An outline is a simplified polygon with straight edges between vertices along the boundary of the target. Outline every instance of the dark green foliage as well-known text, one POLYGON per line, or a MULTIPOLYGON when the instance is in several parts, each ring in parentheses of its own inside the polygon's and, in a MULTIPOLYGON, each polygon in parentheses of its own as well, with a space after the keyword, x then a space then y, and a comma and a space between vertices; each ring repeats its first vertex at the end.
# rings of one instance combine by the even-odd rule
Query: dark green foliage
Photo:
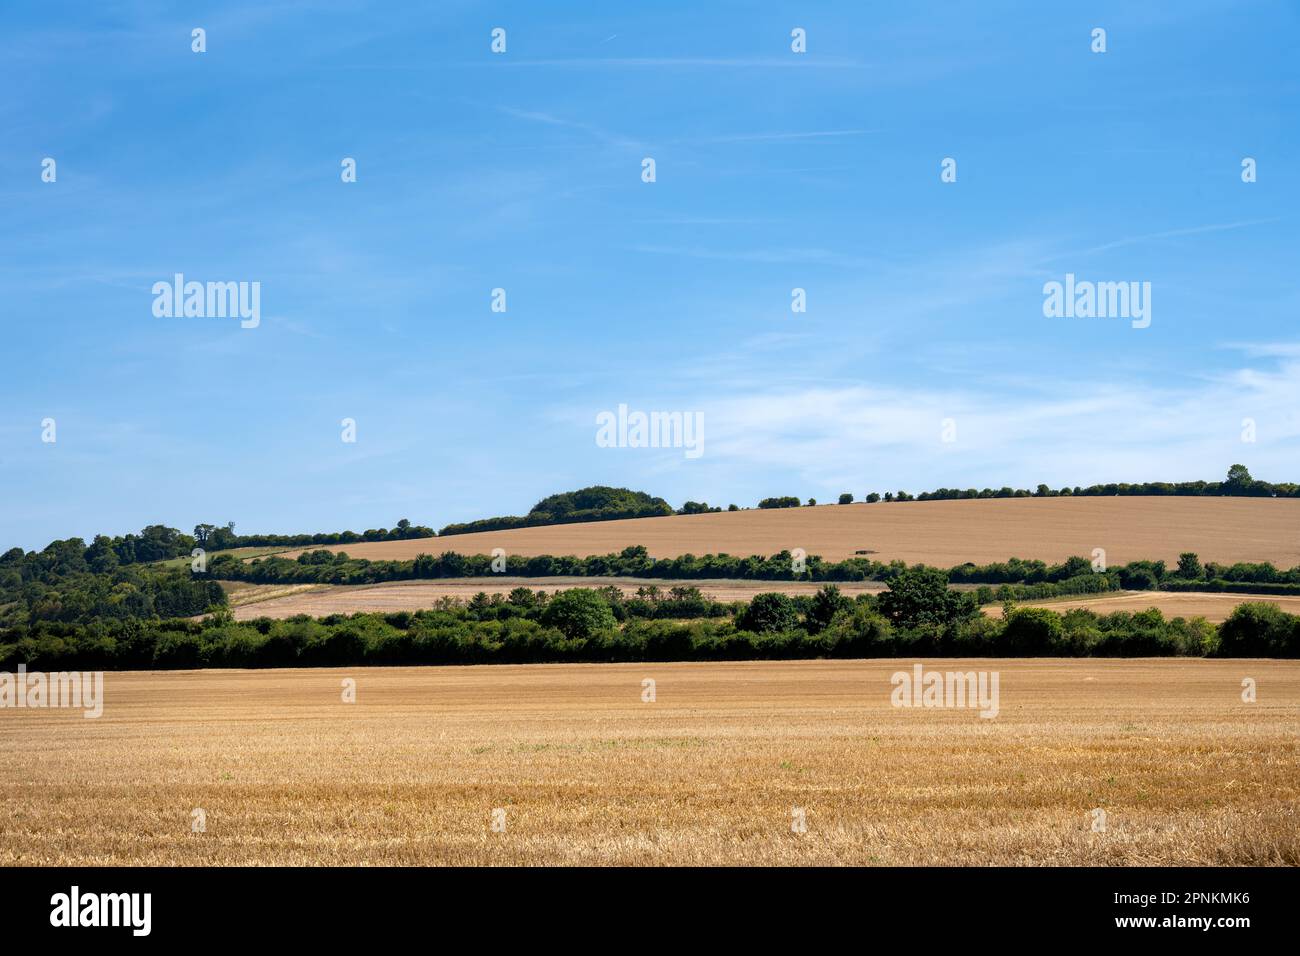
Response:
POLYGON ((1277 605, 1251 602, 1238 606, 1219 629, 1219 655, 1227 657, 1300 657, 1300 617, 1282 612, 1277 605))
POLYGON ((1153 590, 1158 587, 1165 574, 1165 565, 1164 561, 1152 562, 1132 562, 1118 570, 1120 584, 1122 588, 1130 590, 1153 590))
POLYGON ((1198 580, 1204 576, 1204 570, 1197 554, 1192 552, 1180 553, 1177 570, 1178 578, 1186 580, 1198 580))
POLYGON ((443 536, 502 529, 632 518, 672 515, 675 511, 664 499, 628 489, 603 486, 593 486, 575 491, 552 495, 539 501, 526 516, 506 516, 448 525, 438 533, 443 536))
POLYGON ((805 614, 805 626, 810 634, 817 634, 829 626, 838 614, 853 609, 853 602, 843 596, 837 586, 828 584, 819 589, 813 597, 805 614))
POLYGON ((948 585, 948 575, 939 569, 917 566, 902 571, 891 579, 887 590, 877 598, 877 608, 897 628, 910 629, 943 627, 969 619, 979 613, 973 596, 950 589, 948 585))
POLYGON ((597 591, 589 589, 571 589, 560 593, 549 602, 541 615, 541 624, 555 628, 569 638, 588 638, 602 631, 613 629, 617 622, 609 604, 597 591))
POLYGON ((757 594, 750 602, 748 606, 737 618, 737 628, 759 634, 767 634, 791 630, 798 624, 798 618, 793 602, 787 595, 774 592, 757 594))
POLYGON ((1164 619, 1158 610, 1104 615, 1076 609, 1062 615, 1045 608, 1012 608, 1003 621, 981 616, 911 629, 893 627, 866 596, 836 611, 830 623, 815 632, 800 624, 792 601, 784 595, 761 595, 738 615, 739 621, 708 619, 673 621, 630 617, 617 628, 612 593, 587 589, 563 593, 549 600, 518 595, 518 603, 492 595, 475 610, 460 605, 429 611, 233 622, 227 612, 203 620, 98 620, 83 624, 45 621, 0 630, 0 670, 12 671, 21 662, 31 670, 55 670, 563 662, 956 656, 1237 656, 1300 657, 1300 617, 1283 613, 1274 605, 1243 604, 1218 631, 1203 620, 1164 619))
POLYGON ((206 525, 196 526, 196 538, 201 529, 211 529, 206 544, 202 545, 208 552, 243 547, 295 547, 328 546, 361 542, 375 542, 431 538, 436 535, 432 528, 421 525, 412 525, 408 519, 403 518, 391 529, 369 529, 360 533, 351 531, 324 533, 281 535, 283 534, 253 534, 235 535, 233 521, 223 528, 206 525))
POLYGON ((1006 617, 1000 642, 1002 653, 1015 656, 1045 656, 1052 653, 1060 645, 1063 634, 1063 627, 1060 615, 1046 608, 1015 608, 1006 617))
POLYGON ((1089 496, 1238 496, 1261 497, 1300 497, 1300 485, 1291 482, 1273 483, 1253 479, 1246 468, 1238 463, 1230 467, 1224 481, 1218 482, 1199 481, 1171 483, 1167 482, 1115 483, 1062 489, 1058 492, 1040 484, 1035 492, 1007 487, 999 489, 954 489, 942 488, 917 495, 916 500, 936 500, 978 498, 1051 497, 1058 495, 1089 496))

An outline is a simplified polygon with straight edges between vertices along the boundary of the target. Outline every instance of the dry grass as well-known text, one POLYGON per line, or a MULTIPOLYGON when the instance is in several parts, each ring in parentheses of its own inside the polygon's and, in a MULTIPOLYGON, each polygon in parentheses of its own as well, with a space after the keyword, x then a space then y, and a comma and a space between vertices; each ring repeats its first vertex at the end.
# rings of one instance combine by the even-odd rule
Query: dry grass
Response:
MULTIPOLYGON (((687 581, 581 577, 518 578, 504 577, 395 582, 373 585, 251 585, 225 581, 235 620, 243 621, 263 617, 281 619, 303 614, 319 617, 360 612, 389 613, 433 608, 443 597, 466 601, 478 593, 505 594, 517 586, 552 592, 573 588, 618 587, 625 595, 634 595, 638 587, 652 584, 664 591, 675 585, 696 586, 704 594, 722 602, 749 600, 757 593, 775 591, 792 595, 811 595, 824 585, 820 582, 724 580, 695 580, 687 581)), ((1158 609, 1167 617, 1203 617, 1212 623, 1221 623, 1242 603, 1260 601, 1278 604, 1285 612, 1300 615, 1300 597, 1292 596, 1188 592, 1128 591, 1113 593, 1015 602, 1017 606, 1046 607, 1061 613, 1081 607, 1101 613, 1158 609)), ((848 598, 860 593, 877 593, 887 586, 881 582, 833 582, 848 598)), ((1003 617, 1000 604, 986 605, 984 612, 995 619, 1003 617)), ((975 586, 959 585, 958 590, 971 590, 975 586)))
MULTIPOLYGON (((1238 594, 1187 592, 1127 591, 1100 595, 1017 602, 1017 606, 1031 606, 1046 607, 1061 613, 1077 608, 1085 608, 1103 614, 1121 611, 1135 612, 1157 607, 1167 618, 1182 617, 1186 618, 1203 617, 1215 624, 1225 621, 1235 607, 1248 602, 1264 602, 1276 604, 1290 614, 1300 614, 1300 597, 1259 594, 1238 594)), ((1001 605, 992 605, 985 608, 985 613, 996 618, 1002 618, 1001 605)))
POLYGON ((903 661, 533 666, 108 674, 104 717, 90 721, 73 712, 0 710, 0 864, 1275 864, 1299 864, 1300 664, 1256 661, 973 661, 924 663, 934 669, 997 669, 1001 675, 1001 715, 990 721, 966 711, 891 708, 889 677, 903 661), (1088 812, 1099 806, 1109 813, 1107 833, 1090 833, 1088 812), (1249 675, 1258 681, 1258 703, 1240 701, 1240 681, 1249 675), (358 703, 340 702, 340 680, 356 677, 358 703), (207 832, 190 833, 191 809, 207 811, 207 832), (644 677, 657 680, 657 703, 639 700, 644 677), (807 833, 790 832, 794 807, 807 811, 807 833), (493 808, 506 809, 506 833, 488 827, 493 808))
MULTIPOLYGON (((258 605, 264 602, 286 599, 303 599, 306 595, 328 588, 324 585, 304 584, 254 584, 245 582, 219 581, 226 594, 229 606, 239 614, 239 610, 258 605)), ((243 617, 257 616, 243 611, 243 617)))
MULTIPOLYGON (((731 580, 656 580, 632 578, 569 577, 517 578, 503 576, 490 578, 444 579, 429 581, 406 581, 372 585, 298 586, 294 589, 272 585, 263 586, 279 593, 268 592, 255 600, 237 600, 235 594, 230 595, 236 621, 260 617, 285 618, 300 614, 323 616, 337 613, 410 611, 431 608, 441 599, 449 597, 466 602, 479 592, 507 594, 514 588, 521 586, 550 593, 571 588, 618 587, 624 594, 633 595, 640 586, 654 585, 666 593, 672 586, 695 586, 704 594, 724 602, 752 599, 753 595, 766 591, 777 591, 793 595, 815 593, 823 584, 812 582, 745 581, 731 580)), ((839 583, 842 593, 851 597, 859 593, 875 593, 886 588, 881 582, 839 583)))
POLYGON ((389 542, 361 543, 334 547, 354 557, 376 560, 407 560, 421 553, 438 554, 446 550, 484 554, 500 546, 510 555, 582 555, 612 553, 630 545, 645 545, 654 557, 715 553, 770 555, 799 547, 830 560, 841 560, 865 549, 877 560, 899 559, 947 567, 965 562, 988 563, 1015 556, 1058 562, 1073 555, 1090 556, 1094 548, 1104 548, 1111 566, 1142 559, 1176 561, 1180 551, 1195 551, 1206 561, 1271 561, 1285 568, 1300 564, 1300 499, 1116 497, 1068 498, 1004 499, 838 505, 599 522, 389 542))

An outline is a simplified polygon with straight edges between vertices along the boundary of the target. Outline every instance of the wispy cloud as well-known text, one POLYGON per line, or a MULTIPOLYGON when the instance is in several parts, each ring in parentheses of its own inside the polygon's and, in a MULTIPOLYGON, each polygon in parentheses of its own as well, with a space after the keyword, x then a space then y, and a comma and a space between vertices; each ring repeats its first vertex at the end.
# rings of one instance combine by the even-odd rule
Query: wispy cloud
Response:
POLYGON ((1069 256, 1085 256, 1124 247, 1148 242, 1241 229, 1280 221, 1280 217, 1212 224, 1168 230, 1125 237, 1088 248, 1052 256, 1051 259, 1060 259, 1069 256))
POLYGON ((694 143, 714 143, 785 142, 815 140, 831 140, 839 138, 865 135, 880 131, 872 129, 842 129, 836 130, 774 132, 730 135, 682 141, 694 143))
POLYGON ((578 131, 586 134, 605 144, 621 148, 636 149, 641 148, 641 143, 634 139, 609 132, 594 124, 582 121, 566 119, 544 111, 520 109, 502 106, 497 110, 505 115, 524 121, 578 131))
MULTIPOLYGON (((622 68, 639 69, 678 68, 692 69, 729 68, 762 69, 868 69, 872 65, 855 58, 805 55, 780 57, 687 57, 549 58, 502 58, 506 65, 513 67, 544 67, 574 69, 599 69, 622 68)), ((485 66, 482 61, 473 61, 459 65, 485 66)))

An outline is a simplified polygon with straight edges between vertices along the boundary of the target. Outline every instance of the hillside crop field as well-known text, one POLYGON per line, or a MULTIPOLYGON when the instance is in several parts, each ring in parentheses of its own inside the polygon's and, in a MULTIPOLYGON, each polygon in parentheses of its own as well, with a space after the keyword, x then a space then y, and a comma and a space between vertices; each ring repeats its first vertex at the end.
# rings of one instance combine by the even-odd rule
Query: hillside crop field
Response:
POLYGON ((348 544, 328 549, 371 560, 410 560, 422 553, 490 554, 493 548, 503 547, 509 555, 586 555, 616 552, 633 545, 644 545, 654 558, 711 553, 766 556, 797 548, 836 562, 863 550, 870 558, 949 567, 966 562, 984 564, 1016 557, 1058 562, 1074 555, 1089 557, 1095 548, 1103 548, 1110 566, 1137 560, 1176 561, 1180 552, 1191 551, 1218 563, 1270 561, 1285 568, 1300 564, 1300 499, 1211 497, 1059 497, 876 503, 714 513, 548 526, 401 541, 348 544))
POLYGON ((956 864, 1300 864, 1300 739, 1300 664, 1257 660, 968 660, 924 660, 926 670, 996 671, 1000 678, 1000 709, 990 720, 969 709, 892 707, 890 675, 913 667, 905 660, 623 665, 569 665, 111 673, 105 676, 103 717, 88 721, 77 711, 5 709, 0 714, 0 864, 956 864), (1257 682, 1257 702, 1241 700, 1245 677, 1257 682), (355 703, 342 700, 345 679, 356 680, 355 703), (655 700, 642 700, 646 678, 655 680, 655 700))
MULTIPOLYGON (((506 594, 517 586, 554 593, 573 588, 616 587, 627 596, 634 596, 639 587, 653 585, 664 591, 675 585, 697 587, 704 596, 723 602, 752 600, 757 593, 778 592, 790 595, 813 595, 823 584, 815 582, 692 579, 687 581, 609 577, 570 577, 519 578, 503 577, 405 581, 368 585, 250 585, 237 582, 222 582, 228 590, 234 619, 241 622, 261 617, 282 619, 304 614, 316 617, 362 612, 385 613, 431 609, 446 597, 465 603, 479 593, 506 594)), ((1276 604, 1287 613, 1300 614, 1300 596, 1191 592, 1129 591, 1016 602, 1017 606, 1043 606, 1061 613, 1081 607, 1103 614, 1157 608, 1167 617, 1203 617, 1212 623, 1222 623, 1240 603, 1260 601, 1276 604)), ((888 586, 883 582, 836 582, 842 594, 851 598, 861 593, 878 593, 888 586)), ((996 603, 984 607, 984 613, 999 619, 1003 608, 996 603)), ((972 590, 974 585, 958 585, 957 590, 972 590)))
MULTIPOLYGON (((1186 618, 1203 617, 1211 623, 1220 623, 1227 619, 1234 609, 1243 603, 1264 602, 1278 605, 1285 613, 1300 614, 1300 596, 1288 595, 1212 593, 1200 592, 1128 591, 1066 598, 1016 602, 1017 606, 1046 607, 1061 614, 1080 607, 1101 614, 1108 614, 1116 612, 1137 612, 1153 608, 1160 610, 1165 618, 1181 617, 1186 618)), ((997 618, 1003 617, 1001 605, 994 604, 984 608, 984 613, 997 618)))
MULTIPOLYGON (((466 602, 479 593, 507 594, 517 586, 554 593, 564 589, 616 587, 627 596, 634 596, 640 586, 655 586, 665 593, 673 586, 697 587, 703 595, 724 602, 751 600, 758 593, 776 591, 792 595, 813 595, 822 585, 816 582, 728 580, 695 580, 686 581, 621 577, 570 577, 514 578, 503 575, 499 577, 394 582, 374 585, 297 585, 241 585, 229 594, 235 620, 249 620, 259 617, 288 618, 302 613, 318 617, 359 612, 388 613, 432 608, 444 597, 466 602)), ((846 596, 879 592, 887 586, 882 582, 848 582, 837 585, 846 596)), ((222 582, 228 588, 233 582, 222 582)))

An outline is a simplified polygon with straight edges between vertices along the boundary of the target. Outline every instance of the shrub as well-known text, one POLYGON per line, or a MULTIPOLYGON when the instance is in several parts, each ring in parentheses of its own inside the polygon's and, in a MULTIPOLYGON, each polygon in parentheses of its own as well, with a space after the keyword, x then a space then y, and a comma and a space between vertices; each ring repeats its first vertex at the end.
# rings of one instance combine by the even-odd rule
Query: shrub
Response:
POLYGON ((890 656, 893 652, 893 634, 889 621, 877 612, 866 602, 855 604, 851 611, 841 612, 819 636, 820 643, 827 653, 836 658, 890 656))
POLYGON ((829 584, 821 587, 809 603, 805 617, 805 626, 808 632, 815 635, 828 627, 837 614, 852 607, 852 602, 842 596, 840 590, 837 586, 829 584))
POLYGON ((758 634, 774 633, 789 630, 795 627, 798 622, 797 614, 793 603, 787 595, 773 592, 757 594, 735 622, 738 628, 758 634))
POLYGON ((1238 606, 1220 627, 1218 654, 1227 657, 1300 657, 1300 616, 1283 613, 1276 604, 1252 602, 1238 606))
POLYGON ((939 569, 917 566, 902 571, 891 579, 887 590, 876 599, 878 608, 896 627, 907 629, 941 626, 973 617, 978 611, 973 597, 950 589, 948 585, 948 575, 939 569))
POLYGON ((1005 619, 999 649, 1001 653, 1013 656, 1046 656, 1058 653, 1062 642, 1064 631, 1060 615, 1046 608, 1022 608, 1014 608, 1005 619))
POLYGON ((573 589, 559 593, 549 602, 540 619, 543 624, 557 629, 568 638, 587 638, 601 631, 614 628, 617 624, 614 614, 606 600, 594 589, 573 589))
POLYGON ((1196 553, 1190 552, 1185 552, 1179 555, 1178 568, 1178 577, 1187 580, 1198 580, 1204 576, 1204 570, 1196 553))

